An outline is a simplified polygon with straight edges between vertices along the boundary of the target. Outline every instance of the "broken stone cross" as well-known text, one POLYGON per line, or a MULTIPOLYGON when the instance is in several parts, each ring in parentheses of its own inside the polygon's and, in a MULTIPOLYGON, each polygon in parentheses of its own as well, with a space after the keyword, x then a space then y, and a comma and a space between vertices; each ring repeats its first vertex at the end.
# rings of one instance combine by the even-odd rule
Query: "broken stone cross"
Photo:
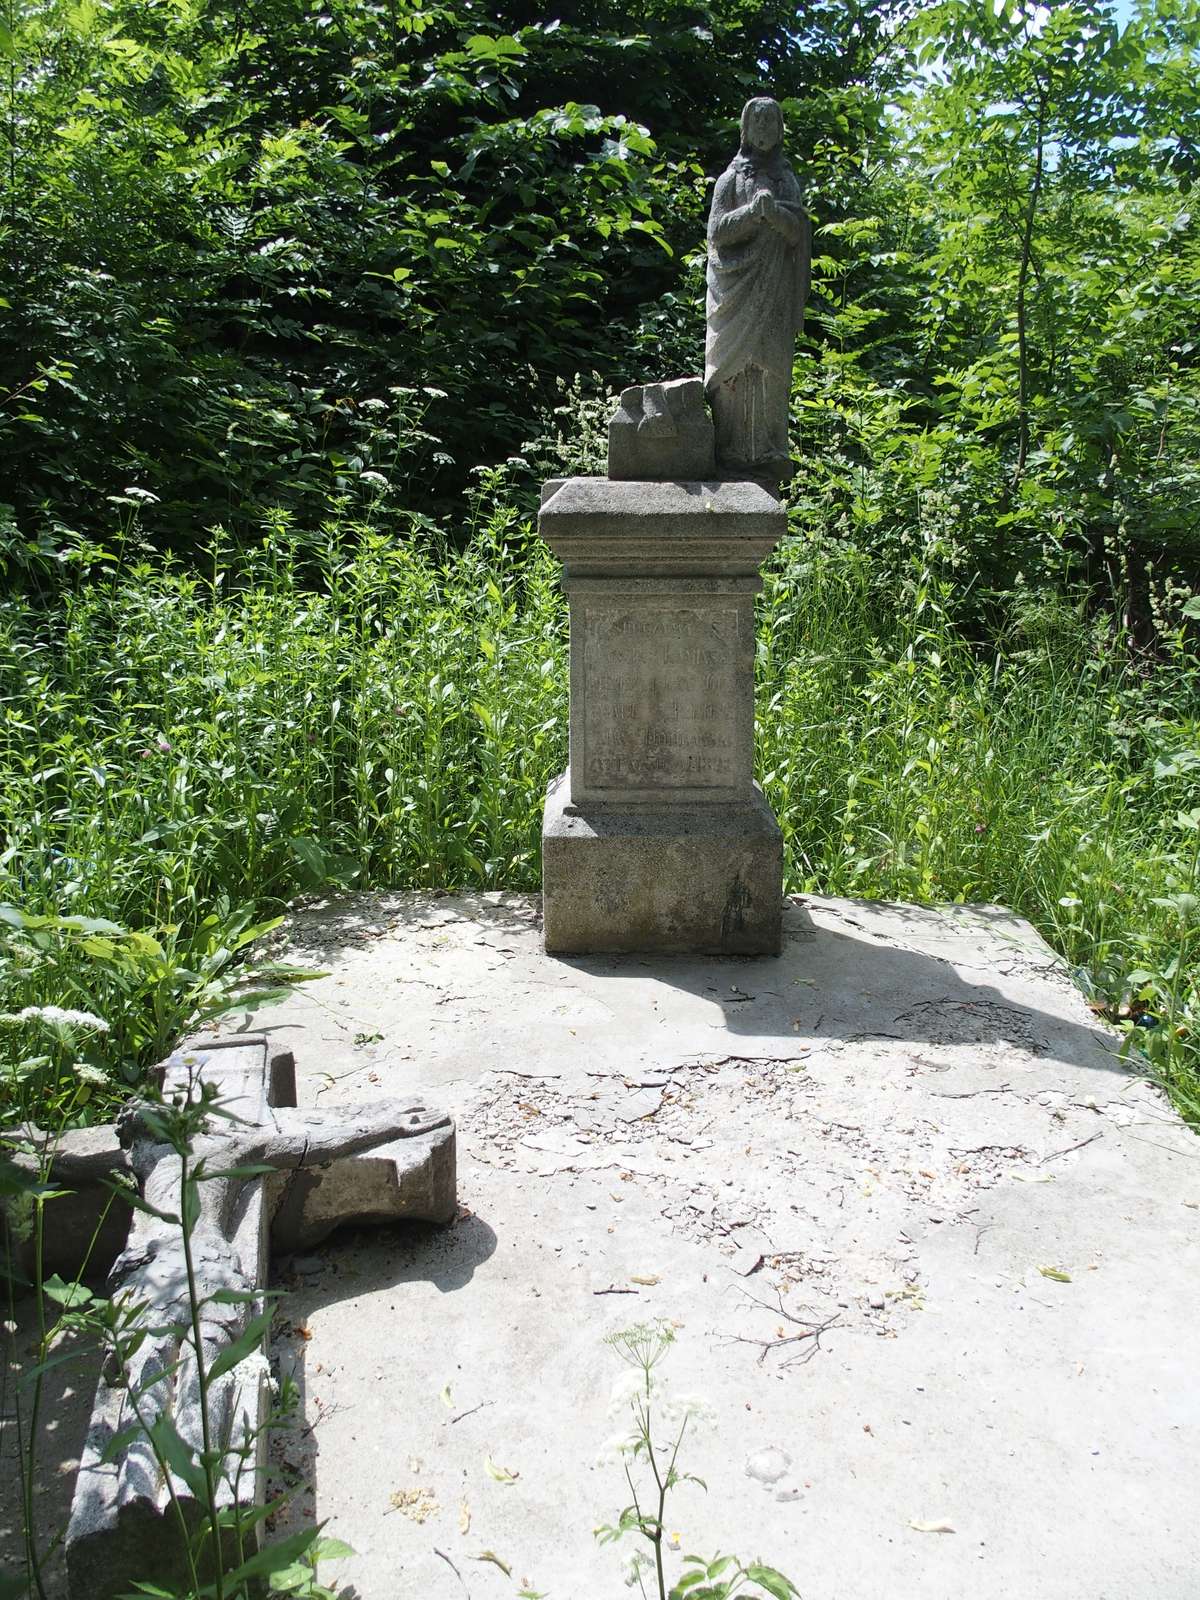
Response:
MULTIPOLYGON (((199 1184, 200 1210, 190 1240, 204 1369, 209 1372, 262 1311, 269 1243, 287 1250, 314 1245, 343 1221, 408 1219, 448 1223, 456 1214, 454 1130, 449 1117, 414 1101, 380 1100, 307 1113, 294 1110, 294 1067, 288 1054, 268 1061, 266 1039, 251 1036, 212 1044, 171 1057, 164 1070, 163 1095, 195 1094, 199 1083, 215 1085, 221 1106, 238 1120, 215 1119, 212 1130, 194 1141, 192 1155, 221 1175, 199 1184), (270 1169, 248 1177, 227 1171, 248 1166, 270 1169)), ((112 1301, 143 1308, 136 1325, 148 1331, 125 1362, 125 1371, 105 1370, 99 1382, 66 1536, 70 1600, 106 1600, 127 1592, 137 1580, 165 1584, 182 1579, 186 1569, 179 1511, 192 1528, 202 1517, 203 1490, 191 1468, 205 1434, 191 1322, 187 1267, 179 1224, 181 1159, 171 1145, 156 1142, 153 1125, 135 1105, 117 1125, 144 1202, 160 1215, 139 1210, 108 1280, 112 1301), (159 1466, 159 1454, 173 1461, 169 1486, 159 1466)), ((216 1502, 221 1510, 260 1506, 263 1498, 267 1366, 259 1342, 247 1357, 220 1374, 209 1388, 208 1432, 225 1458, 216 1502)), ((55 1181, 72 1182, 69 1146, 55 1159, 55 1181)), ((236 1535, 231 1527, 226 1562, 232 1562, 236 1535)), ((258 1522, 244 1553, 256 1546, 258 1522)))

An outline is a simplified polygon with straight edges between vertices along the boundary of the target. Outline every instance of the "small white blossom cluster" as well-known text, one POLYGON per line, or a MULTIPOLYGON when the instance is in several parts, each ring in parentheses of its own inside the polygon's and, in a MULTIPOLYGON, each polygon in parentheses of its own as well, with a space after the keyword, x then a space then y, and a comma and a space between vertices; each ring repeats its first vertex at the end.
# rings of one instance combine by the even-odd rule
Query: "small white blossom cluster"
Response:
POLYGON ((611 1386, 609 1416, 620 1419, 627 1416, 632 1408, 637 1412, 649 1405, 656 1419, 677 1424, 686 1419, 693 1425, 715 1422, 715 1411, 702 1396, 675 1392, 664 1378, 653 1371, 647 1373, 637 1370, 628 1370, 618 1375, 611 1386))
POLYGON ((653 1401, 662 1391, 662 1384, 652 1371, 648 1374, 634 1368, 620 1372, 612 1383, 608 1410, 610 1417, 623 1418, 628 1415, 631 1406, 649 1400, 653 1401))
POLYGON ((17 1013, 0 1016, 0 1023, 15 1025, 30 1022, 41 1022, 54 1026, 65 1026, 85 1028, 94 1032, 105 1033, 109 1031, 108 1023, 91 1013, 85 1011, 51 1005, 38 1006, 27 1006, 17 1013))
POLYGON ((650 1575, 652 1565, 647 1555, 639 1550, 630 1555, 624 1563, 624 1583, 627 1588, 632 1588, 636 1585, 642 1586, 645 1594, 643 1578, 650 1575))
POLYGON ((605 1441, 595 1456, 594 1465, 598 1468, 607 1468, 620 1464, 623 1459, 633 1454, 642 1439, 640 1433, 632 1431, 628 1433, 615 1435, 605 1441))
POLYGON ((676 1435, 686 1423, 690 1436, 699 1428, 715 1422, 716 1414, 711 1405, 699 1395, 674 1393, 663 1377, 656 1372, 633 1369, 621 1372, 613 1382, 610 1393, 609 1416, 629 1423, 627 1431, 613 1435, 601 1447, 595 1460, 596 1467, 611 1466, 634 1454, 644 1440, 644 1424, 648 1420, 676 1435))
POLYGON ((686 1419, 689 1429, 689 1434, 702 1427, 716 1424, 716 1413, 711 1404, 702 1397, 694 1394, 674 1394, 668 1393, 662 1396, 655 1409, 655 1415, 668 1426, 678 1428, 686 1419))

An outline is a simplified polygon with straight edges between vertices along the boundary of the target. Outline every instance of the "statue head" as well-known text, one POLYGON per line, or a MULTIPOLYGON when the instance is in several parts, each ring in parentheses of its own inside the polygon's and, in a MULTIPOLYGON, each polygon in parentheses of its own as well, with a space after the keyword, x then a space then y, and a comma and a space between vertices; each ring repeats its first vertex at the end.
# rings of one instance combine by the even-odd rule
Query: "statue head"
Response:
POLYGON ((752 157, 769 155, 782 145, 784 127, 782 110, 778 102, 771 97, 754 97, 746 103, 741 114, 741 154, 752 157))

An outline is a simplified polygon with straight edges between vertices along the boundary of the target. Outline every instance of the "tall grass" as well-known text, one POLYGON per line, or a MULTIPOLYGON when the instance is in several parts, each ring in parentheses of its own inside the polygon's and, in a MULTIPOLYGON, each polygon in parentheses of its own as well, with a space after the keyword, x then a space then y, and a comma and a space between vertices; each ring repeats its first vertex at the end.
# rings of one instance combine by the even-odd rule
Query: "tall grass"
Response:
POLYGON ((869 559, 854 551, 795 543, 770 573, 760 621, 758 750, 763 782, 784 830, 791 888, 911 901, 999 901, 1028 917, 1071 965, 1081 986, 1106 1014, 1125 1023, 1190 1118, 1200 1118, 1200 795, 1200 661, 1178 634, 1155 662, 1137 661, 1106 619, 1091 620, 1083 597, 1013 605, 1006 631, 986 650, 964 637, 954 623, 955 588, 928 553, 914 560, 907 578, 876 588, 869 559))
MULTIPOLYGON (((252 550, 215 543, 202 573, 158 561, 113 566, 67 592, 52 612, 16 598, 0 607, 0 811, 7 820, 0 897, 29 913, 88 914, 182 938, 209 918, 211 943, 304 893, 330 886, 538 886, 540 811, 545 782, 566 760, 566 620, 554 562, 513 509, 480 500, 469 544, 457 551, 430 527, 394 541, 367 527, 332 527, 318 540, 298 538, 281 518, 252 550)), ((954 625, 955 589, 929 550, 897 582, 847 547, 794 538, 771 564, 760 612, 758 742, 761 778, 786 834, 787 888, 909 900, 999 900, 1032 918, 1096 999, 1127 1020, 1186 1112, 1200 1114, 1197 880, 1200 662, 1179 637, 1154 664, 1133 665, 1124 644, 1068 601, 1014 607, 1004 636, 984 651, 954 625)), ((0 972, 0 1009, 61 1000, 51 964, 12 940, 0 972)), ((97 993, 95 1009, 141 1003, 128 995, 97 993)), ((87 939, 72 952, 87 986, 87 939)))

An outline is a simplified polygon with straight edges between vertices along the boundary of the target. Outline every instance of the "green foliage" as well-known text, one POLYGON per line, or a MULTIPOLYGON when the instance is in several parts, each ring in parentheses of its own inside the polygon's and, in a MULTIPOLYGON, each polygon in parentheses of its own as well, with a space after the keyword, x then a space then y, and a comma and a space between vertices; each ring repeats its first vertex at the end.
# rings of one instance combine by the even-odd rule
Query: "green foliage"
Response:
POLYGON ((251 1001, 257 1005, 283 994, 286 985, 309 975, 299 969, 245 960, 249 946, 278 925, 280 918, 252 926, 248 909, 230 915, 224 906, 183 927, 174 923, 153 931, 131 930, 105 919, 79 915, 34 914, 0 903, 4 943, 0 950, 0 990, 9 1013, 0 1016, 0 1102, 6 1115, 52 1127, 67 1121, 103 1120, 183 1034, 251 1001), (102 1017, 87 1008, 99 1004, 102 1017))
POLYGON ((1200 656, 1179 627, 1156 664, 1130 657, 1128 641, 1088 615, 1087 597, 1042 599, 1020 588, 1011 596, 996 640, 981 649, 955 614, 965 608, 958 552, 940 543, 935 525, 898 582, 863 556, 798 539, 778 557, 764 596, 759 645, 759 706, 756 739, 763 785, 784 829, 788 882, 796 889, 899 900, 998 901, 1029 917, 1067 961, 1098 1009, 1134 1030, 1136 1043, 1152 1038, 1154 1060, 1185 1114, 1200 1114, 1200 982, 1200 934, 1194 788, 1200 753, 1200 656))
POLYGON ((1189 193, 1200 126, 1200 99, 1184 91, 1200 65, 1200 25, 1193 11, 1150 0, 1121 28, 1104 2, 996 9, 968 0, 939 0, 915 13, 900 35, 922 71, 899 98, 904 110, 838 216, 819 227, 810 322, 817 348, 798 368, 797 422, 803 457, 800 502, 813 533, 835 530, 882 557, 900 581, 917 525, 940 520, 939 535, 959 551, 961 579, 975 587, 975 625, 992 631, 991 596, 1022 583, 1042 591, 1083 581, 1117 611, 1135 646, 1153 647, 1200 575, 1200 536, 1195 513, 1200 391, 1193 343, 1200 265, 1189 193))
MULTIPOLYGON (((97 1005, 112 1028, 84 1052, 122 1083, 160 1054, 199 1006, 225 1004, 258 975, 235 965, 239 949, 295 896, 341 887, 538 887, 540 813, 546 782, 566 762, 566 620, 551 558, 511 508, 495 475, 475 499, 472 542, 458 552, 432 527, 402 546, 361 527, 329 524, 317 549, 280 522, 244 555, 219 542, 204 577, 151 561, 69 593, 57 613, 15 598, 0 613, 0 806, 13 821, 0 867, 0 896, 32 918, 110 918, 147 934, 90 933, 86 923, 8 928, 0 1001, 10 1014, 28 1005, 97 1005)), ((1158 658, 1138 658, 1087 601, 1022 585, 991 605, 993 639, 981 645, 960 518, 943 490, 929 489, 885 560, 803 533, 809 509, 769 571, 760 617, 757 747, 762 781, 785 831, 788 888, 900 899, 999 900, 1028 916, 1068 959, 1098 1004, 1136 1029, 1186 1109, 1198 1094, 1195 776, 1200 760, 1200 668, 1187 616, 1165 631, 1158 658)))
POLYGON ((229 16, 202 1, 4 0, 6 76, 0 83, 7 166, 0 224, 0 444, 10 476, 12 561, 38 549, 70 554, 78 537, 108 531, 107 501, 134 488, 152 497, 145 522, 156 541, 189 551, 217 521, 241 540, 277 505, 315 528, 332 494, 399 519, 460 488, 481 456, 496 462, 518 446, 556 379, 594 368, 628 382, 680 281, 680 253, 703 236, 704 172, 724 159, 739 105, 768 78, 793 110, 796 138, 820 175, 840 170, 881 116, 879 45, 896 0, 878 0, 852 16, 829 2, 805 8, 727 0, 706 7, 670 0, 632 9, 600 0, 546 16, 513 0, 483 15, 463 6, 333 0, 317 11, 294 0, 252 0, 229 16))

